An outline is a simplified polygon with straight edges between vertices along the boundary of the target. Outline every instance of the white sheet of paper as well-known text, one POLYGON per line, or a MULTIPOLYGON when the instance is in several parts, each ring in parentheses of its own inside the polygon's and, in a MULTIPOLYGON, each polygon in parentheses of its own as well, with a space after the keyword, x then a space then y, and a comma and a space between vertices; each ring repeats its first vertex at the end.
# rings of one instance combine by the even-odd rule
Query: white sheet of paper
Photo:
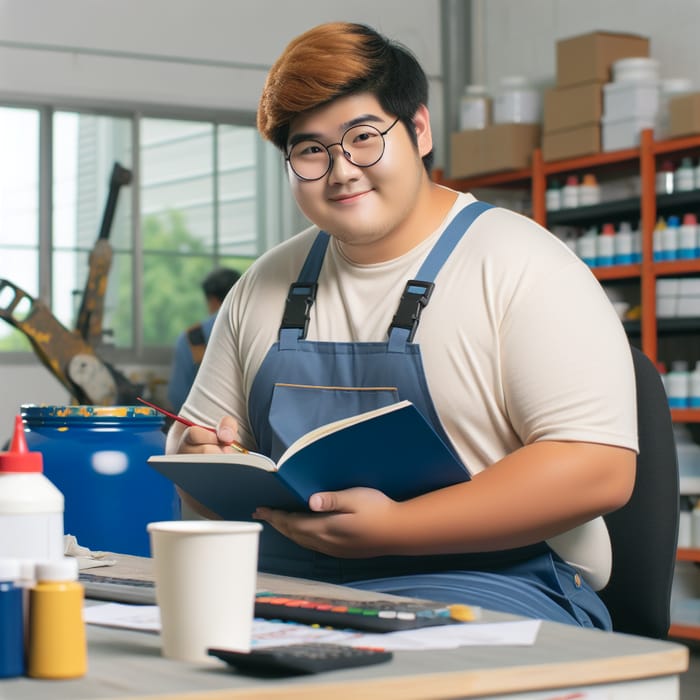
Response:
MULTIPOLYGON (((256 619, 253 626, 253 647, 258 648, 275 645, 285 645, 307 642, 320 642, 344 644, 354 646, 380 647, 389 650, 414 650, 447 649, 473 645, 534 645, 542 620, 529 620, 489 623, 468 623, 376 634, 366 632, 322 629, 300 624, 278 622, 256 619)), ((151 632, 160 632, 160 618, 158 606, 108 603, 88 606, 84 610, 85 623, 151 632)))

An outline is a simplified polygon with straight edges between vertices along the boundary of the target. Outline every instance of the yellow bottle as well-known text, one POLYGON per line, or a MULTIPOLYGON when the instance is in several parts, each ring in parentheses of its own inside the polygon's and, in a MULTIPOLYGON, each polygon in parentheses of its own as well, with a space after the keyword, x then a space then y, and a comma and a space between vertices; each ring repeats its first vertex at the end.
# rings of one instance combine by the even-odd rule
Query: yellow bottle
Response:
POLYGON ((36 564, 36 585, 30 590, 27 673, 32 678, 59 679, 83 677, 87 670, 87 656, 85 626, 83 618, 84 588, 78 581, 78 564, 75 558, 65 558, 36 564))

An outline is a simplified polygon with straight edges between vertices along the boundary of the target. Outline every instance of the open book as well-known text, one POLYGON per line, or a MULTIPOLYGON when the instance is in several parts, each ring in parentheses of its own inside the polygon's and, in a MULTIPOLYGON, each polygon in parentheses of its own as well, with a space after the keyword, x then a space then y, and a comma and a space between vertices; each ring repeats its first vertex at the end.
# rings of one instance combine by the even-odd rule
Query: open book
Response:
POLYGON ((306 510, 308 499, 313 493, 362 486, 376 488, 395 500, 405 500, 427 492, 468 480, 468 471, 412 403, 403 401, 324 425, 302 436, 289 447, 276 463, 263 454, 251 453, 157 455, 149 458, 147 463, 223 519, 248 520, 257 506, 266 506, 288 510, 306 510))

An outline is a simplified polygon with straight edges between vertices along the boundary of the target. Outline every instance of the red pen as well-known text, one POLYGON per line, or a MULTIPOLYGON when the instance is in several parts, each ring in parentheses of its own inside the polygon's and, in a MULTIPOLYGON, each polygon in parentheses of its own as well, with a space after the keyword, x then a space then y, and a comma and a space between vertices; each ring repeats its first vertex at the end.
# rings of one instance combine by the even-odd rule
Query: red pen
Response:
MULTIPOLYGON (((137 397, 137 400, 164 415, 180 423, 189 427, 198 427, 203 428, 211 432, 216 433, 216 429, 212 427, 197 424, 185 418, 175 414, 140 397, 137 397)), ((233 440, 230 445, 240 452, 243 453, 248 453, 248 450, 239 443, 233 440)))

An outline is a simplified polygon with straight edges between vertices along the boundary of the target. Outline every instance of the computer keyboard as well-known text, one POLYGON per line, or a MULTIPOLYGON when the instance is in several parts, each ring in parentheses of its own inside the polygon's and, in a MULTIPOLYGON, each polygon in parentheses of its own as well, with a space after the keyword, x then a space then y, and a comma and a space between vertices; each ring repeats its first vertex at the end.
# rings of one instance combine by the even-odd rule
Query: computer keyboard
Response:
POLYGON ((79 581, 84 587, 86 597, 95 599, 132 604, 143 604, 152 605, 156 604, 155 585, 152 580, 147 580, 119 577, 111 577, 99 574, 94 574, 87 572, 80 572, 79 581))

